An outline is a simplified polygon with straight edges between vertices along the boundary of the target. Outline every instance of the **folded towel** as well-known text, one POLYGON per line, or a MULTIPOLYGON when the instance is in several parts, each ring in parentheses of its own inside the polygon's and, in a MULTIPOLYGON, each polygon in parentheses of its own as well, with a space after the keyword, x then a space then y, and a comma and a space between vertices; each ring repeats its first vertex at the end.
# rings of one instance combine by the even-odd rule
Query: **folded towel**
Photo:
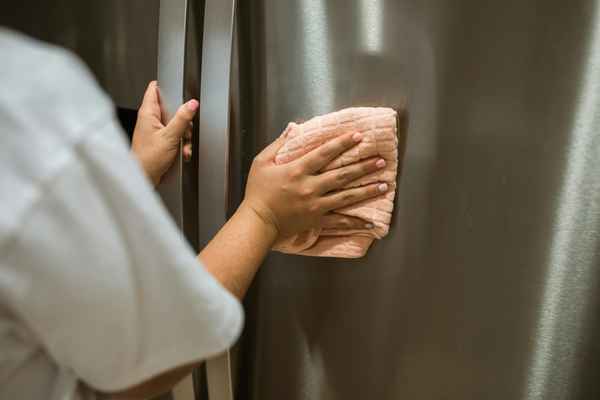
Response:
POLYGON ((332 170, 375 156, 380 156, 386 160, 386 167, 363 176, 342 187, 344 189, 362 186, 377 182, 386 182, 389 188, 386 193, 333 211, 337 213, 360 218, 373 223, 374 227, 370 229, 314 229, 280 240, 273 249, 285 253, 327 257, 354 258, 363 257, 374 238, 379 239, 387 235, 392 212, 395 193, 398 162, 398 143, 396 123, 397 115, 393 109, 386 108, 360 107, 346 109, 312 119, 300 125, 290 123, 281 137, 286 139, 286 143, 279 152, 275 160, 276 164, 284 164, 293 161, 329 141, 348 132, 360 132, 365 137, 362 141, 343 153, 323 168, 321 172, 332 170))

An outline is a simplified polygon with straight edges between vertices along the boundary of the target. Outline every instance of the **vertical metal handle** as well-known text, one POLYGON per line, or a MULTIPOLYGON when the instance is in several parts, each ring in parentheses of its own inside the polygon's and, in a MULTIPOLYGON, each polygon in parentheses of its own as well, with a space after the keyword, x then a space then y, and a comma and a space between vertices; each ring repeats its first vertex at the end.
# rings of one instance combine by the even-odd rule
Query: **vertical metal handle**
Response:
MULTIPOLYGON (((200 248, 205 247, 226 222, 228 149, 229 139, 230 75, 232 53, 235 0, 206 0, 205 7, 201 77, 199 144, 199 194, 200 248)), ((233 400, 233 395, 229 351, 206 362, 209 400, 233 400)))
MULTIPOLYGON (((185 49, 187 26, 187 18, 188 0, 160 0, 157 76, 162 121, 165 126, 183 103, 185 83, 185 49)), ((169 181, 157 189, 166 207, 181 230, 183 226, 182 181, 182 167, 181 146, 169 172, 173 176, 169 181)))
MULTIPOLYGON (((226 222, 228 146, 229 136, 229 90, 235 1, 231 0, 206 0, 205 9, 201 79, 199 142, 198 154, 199 162, 199 193, 200 247, 204 248, 226 222)), ((159 94, 163 123, 168 123, 183 101, 185 86, 185 56, 188 0, 161 0, 160 7, 158 73, 159 94)), ((233 400, 229 351, 222 355, 206 362, 209 396, 211 400, 233 400)), ((173 178, 164 185, 159 186, 158 191, 167 208, 179 227, 183 228, 182 175, 181 148, 172 167, 173 178)), ((173 396, 178 396, 177 400, 187 400, 192 395, 191 380, 186 379, 173 392, 173 396)))
MULTIPOLYGON (((157 77, 162 122, 165 126, 183 103, 185 86, 185 60, 188 0, 160 0, 157 77)), ((181 143, 180 148, 169 172, 172 176, 168 182, 158 187, 158 192, 168 210, 180 229, 183 229, 182 175, 181 143)), ((193 381, 190 375, 173 388, 172 395, 174 400, 195 400, 193 381)))

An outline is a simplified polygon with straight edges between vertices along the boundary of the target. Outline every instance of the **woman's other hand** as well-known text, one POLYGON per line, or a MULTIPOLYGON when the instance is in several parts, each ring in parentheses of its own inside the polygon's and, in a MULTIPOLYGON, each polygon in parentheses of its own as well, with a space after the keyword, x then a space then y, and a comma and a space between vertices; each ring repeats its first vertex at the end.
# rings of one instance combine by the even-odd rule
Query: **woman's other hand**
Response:
POLYGON ((153 185, 157 186, 163 176, 172 164, 179 148, 180 140, 184 137, 183 157, 186 162, 190 160, 192 152, 192 145, 191 138, 193 125, 192 121, 199 104, 197 100, 192 100, 182 105, 166 127, 161 123, 161 111, 158 101, 157 84, 154 80, 149 85, 140 108, 133 136, 131 150, 138 160, 151 180, 153 185))
POLYGON ((316 227, 350 229, 348 228, 370 228, 364 220, 341 215, 330 211, 383 193, 388 189, 386 183, 377 183, 361 187, 343 190, 337 189, 362 176, 385 166, 385 161, 380 157, 375 157, 331 171, 319 173, 322 168, 340 154, 362 140, 363 136, 359 133, 347 133, 321 146, 292 162, 280 165, 275 165, 275 157, 285 143, 285 139, 279 139, 265 149, 255 158, 250 171, 246 191, 246 195, 242 205, 250 208, 267 224, 277 230, 279 238, 287 237, 316 227))

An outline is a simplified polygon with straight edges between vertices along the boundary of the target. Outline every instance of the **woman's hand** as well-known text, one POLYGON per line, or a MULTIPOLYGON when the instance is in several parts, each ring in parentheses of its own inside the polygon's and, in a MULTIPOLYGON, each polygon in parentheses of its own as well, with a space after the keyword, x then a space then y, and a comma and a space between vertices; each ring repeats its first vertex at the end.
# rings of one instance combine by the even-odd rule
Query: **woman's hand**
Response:
POLYGON ((158 101, 157 84, 153 80, 149 85, 144 97, 142 105, 138 113, 138 117, 133 136, 131 150, 142 166, 155 187, 172 164, 179 148, 181 137, 185 138, 183 150, 183 155, 186 162, 190 160, 192 152, 191 138, 193 125, 192 121, 199 104, 197 100, 192 100, 182 105, 166 127, 161 123, 161 111, 158 101))
POLYGON ((268 225, 277 231, 280 239, 317 227, 346 229, 351 228, 370 228, 364 220, 329 212, 332 210, 355 203, 361 200, 379 195, 388 189, 386 183, 377 183, 362 187, 343 190, 336 190, 361 176, 385 166, 385 161, 380 157, 375 157, 331 171, 320 173, 318 171, 340 154, 362 140, 363 136, 359 133, 348 133, 321 146, 300 158, 287 164, 275 165, 275 158, 277 153, 285 143, 285 139, 279 139, 265 149, 254 159, 248 179, 245 198, 242 205, 250 208, 268 225))

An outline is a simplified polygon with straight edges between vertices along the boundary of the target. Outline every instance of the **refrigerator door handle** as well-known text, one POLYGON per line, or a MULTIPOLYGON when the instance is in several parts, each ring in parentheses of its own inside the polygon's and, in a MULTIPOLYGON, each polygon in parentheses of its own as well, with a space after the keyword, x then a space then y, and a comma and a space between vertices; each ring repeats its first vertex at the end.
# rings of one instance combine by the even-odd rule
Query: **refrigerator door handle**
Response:
MULTIPOLYGON (((199 139, 198 155, 199 159, 199 240, 200 248, 204 248, 225 224, 227 217, 227 200, 230 88, 230 79, 235 11, 235 0, 205 0, 205 7, 200 90, 199 139)), ((209 400, 232 400, 233 396, 229 350, 223 354, 206 362, 209 400)))
MULTIPOLYGON (((184 101, 185 85, 185 68, 187 25, 187 16, 189 4, 188 0, 160 0, 157 72, 158 93, 162 122, 165 126, 169 122, 184 101)), ((170 214, 183 234, 182 164, 182 142, 172 166, 172 178, 166 183, 158 186, 157 190, 170 214)), ((195 400, 195 395, 191 373, 172 389, 172 400, 195 400)))
MULTIPOLYGON (((188 0, 160 0, 157 73, 158 93, 162 122, 165 126, 169 122, 183 102, 185 86, 185 51, 187 23, 188 0)), ((165 205, 180 229, 183 227, 182 176, 182 162, 181 151, 182 143, 180 147, 172 166, 172 179, 165 183, 158 186, 157 190, 165 205)))

